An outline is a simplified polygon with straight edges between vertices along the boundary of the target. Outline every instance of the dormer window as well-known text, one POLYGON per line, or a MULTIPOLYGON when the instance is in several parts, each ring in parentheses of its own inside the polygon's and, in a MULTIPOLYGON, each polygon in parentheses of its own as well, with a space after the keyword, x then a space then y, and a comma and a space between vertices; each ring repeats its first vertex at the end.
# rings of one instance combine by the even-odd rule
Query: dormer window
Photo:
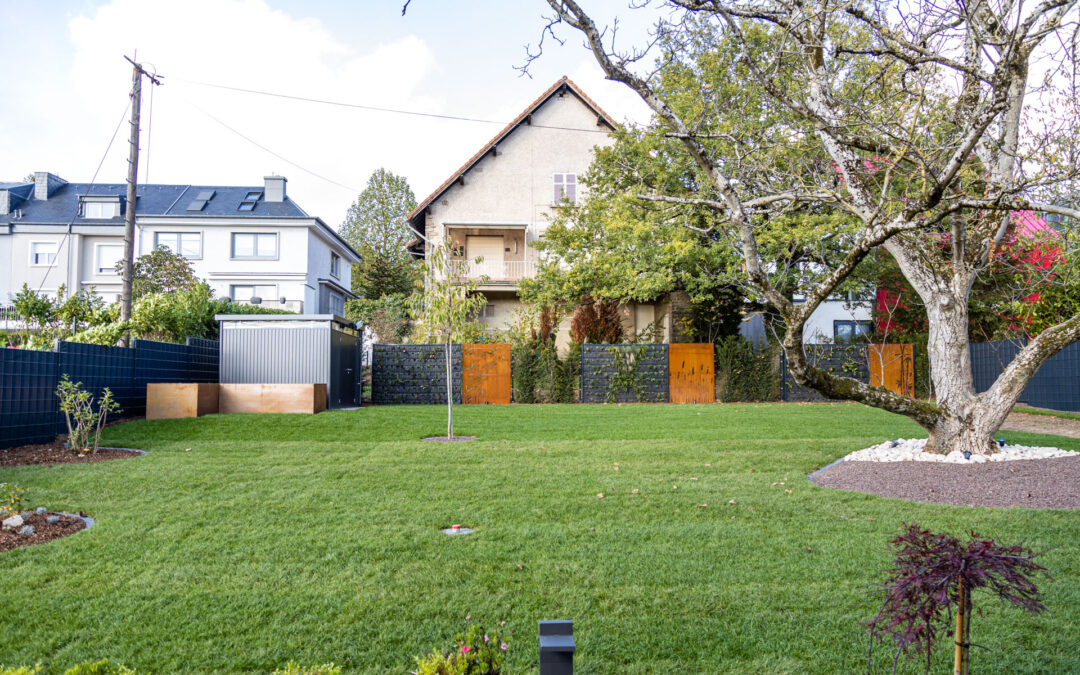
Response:
POLYGON ((553 203, 557 205, 565 199, 571 203, 576 203, 576 174, 570 173, 555 173, 553 178, 554 196, 553 203))
POLYGON ((99 197, 91 196, 82 196, 82 217, 88 219, 110 219, 120 217, 120 201, 118 196, 103 196, 99 197))

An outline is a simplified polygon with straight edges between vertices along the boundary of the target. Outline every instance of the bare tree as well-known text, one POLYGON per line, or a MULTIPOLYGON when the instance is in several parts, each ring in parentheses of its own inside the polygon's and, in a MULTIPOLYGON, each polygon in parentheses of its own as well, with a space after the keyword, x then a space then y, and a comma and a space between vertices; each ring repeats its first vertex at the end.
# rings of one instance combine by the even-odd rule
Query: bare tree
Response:
POLYGON ((974 390, 968 347, 968 299, 974 282, 1012 231, 1015 211, 1033 210, 1080 217, 1080 210, 1039 199, 1061 185, 1075 185, 1079 168, 1061 157, 1075 157, 1078 124, 1075 94, 1050 115, 1037 115, 1024 104, 1045 99, 1077 58, 1076 0, 1046 0, 1025 4, 1007 0, 898 0, 893 3, 844 0, 674 0, 664 3, 648 46, 617 49, 615 26, 599 27, 577 0, 546 0, 553 11, 541 35, 555 37, 567 26, 579 31, 607 77, 633 89, 654 112, 653 127, 698 173, 678 191, 646 190, 638 198, 672 206, 708 207, 740 255, 744 282, 778 311, 787 326, 781 342, 795 380, 829 397, 852 400, 908 416, 929 431, 928 451, 994 452, 992 438, 1034 372, 1051 356, 1080 337, 1080 314, 1066 316, 1031 339, 985 393, 974 390), (892 256, 926 308, 929 322, 928 350, 936 405, 815 368, 803 351, 803 329, 808 318, 853 272, 870 252, 881 247, 892 256), (844 251, 819 270, 800 304, 777 290, 780 270, 767 256, 759 235, 776 216, 798 209, 829 208, 855 224, 842 232, 844 251), (726 68, 729 86, 716 86, 709 69, 726 68), (643 71, 646 54, 652 54, 655 70, 643 71))

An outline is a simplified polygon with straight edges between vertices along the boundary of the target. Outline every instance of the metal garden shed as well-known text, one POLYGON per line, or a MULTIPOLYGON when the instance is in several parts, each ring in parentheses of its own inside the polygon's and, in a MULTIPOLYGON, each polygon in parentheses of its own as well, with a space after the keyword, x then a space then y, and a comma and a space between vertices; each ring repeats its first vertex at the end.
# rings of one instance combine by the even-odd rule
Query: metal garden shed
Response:
POLYGON ((360 371, 362 348, 362 331, 354 324, 339 316, 330 314, 304 315, 287 314, 243 315, 215 315, 220 325, 220 383, 284 384, 295 383, 325 384, 327 388, 327 408, 346 408, 359 406, 361 401, 360 371))

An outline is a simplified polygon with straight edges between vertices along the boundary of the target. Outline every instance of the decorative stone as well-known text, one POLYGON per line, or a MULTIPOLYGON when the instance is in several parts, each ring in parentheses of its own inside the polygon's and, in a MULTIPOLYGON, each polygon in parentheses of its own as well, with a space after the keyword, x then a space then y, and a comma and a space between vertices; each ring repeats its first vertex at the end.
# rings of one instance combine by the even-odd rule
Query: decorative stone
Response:
POLYGON ((2 522, 3 527, 14 528, 18 528, 24 524, 24 520, 21 515, 16 514, 4 519, 2 522))
POLYGON ((60 521, 60 517, 55 515, 51 515, 46 518, 46 522, 52 524, 52 523, 56 523, 60 521))
POLYGON ((47 509, 44 507, 38 507, 35 509, 35 513, 39 515, 42 515, 47 513, 47 509))
POLYGON ((992 461, 1026 460, 1072 456, 1080 453, 1051 447, 1039 447, 1015 445, 1003 445, 998 452, 983 454, 973 454, 954 451, 946 455, 928 453, 923 451, 927 439, 899 439, 898 443, 894 441, 887 441, 878 445, 853 452, 846 456, 845 460, 881 462, 912 461, 945 462, 949 463, 974 464, 992 461))
POLYGON ((35 528, 31 525, 25 525, 18 530, 18 534, 26 536, 35 534, 35 528))

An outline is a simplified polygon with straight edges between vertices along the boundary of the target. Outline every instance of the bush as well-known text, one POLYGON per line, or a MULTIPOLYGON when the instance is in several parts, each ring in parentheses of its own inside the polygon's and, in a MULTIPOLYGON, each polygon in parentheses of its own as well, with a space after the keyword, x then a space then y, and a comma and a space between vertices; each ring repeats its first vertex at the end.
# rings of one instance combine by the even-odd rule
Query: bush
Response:
POLYGON ((340 675, 342 671, 341 667, 331 663, 314 666, 302 666, 291 661, 283 668, 278 668, 273 671, 272 675, 340 675))
POLYGON ((0 518, 4 518, 9 515, 17 513, 23 509, 27 502, 27 489, 15 483, 0 483, 0 518))
POLYGON ((42 666, 39 664, 32 667, 23 666, 17 667, 7 667, 1 664, 0 665, 0 675, 36 675, 42 671, 42 666))
POLYGON ((497 630, 486 631, 480 624, 472 624, 466 633, 457 635, 455 648, 448 651, 435 650, 431 653, 415 659, 417 667, 415 675, 501 675, 503 656, 508 647, 506 640, 498 634, 497 630))
POLYGON ((81 455, 87 452, 95 454, 99 446, 101 432, 108 415, 121 413, 121 409, 115 401, 109 388, 105 388, 95 410, 94 399, 90 393, 82 388, 81 382, 73 383, 65 372, 59 383, 56 392, 60 402, 60 410, 64 413, 68 431, 68 446, 71 451, 81 455))
POLYGON ((578 380, 580 357, 580 345, 573 343, 566 359, 560 359, 553 343, 545 345, 533 340, 532 342, 513 348, 512 385, 515 403, 572 403, 576 400, 575 392, 578 380))
POLYGON ((95 662, 85 662, 75 665, 64 672, 64 675, 135 675, 136 671, 120 664, 112 664, 106 659, 95 662))
POLYGON ((753 344, 738 336, 729 336, 717 342, 715 350, 716 357, 715 372, 717 399, 723 402, 756 402, 777 400, 780 396, 780 379, 777 348, 770 346, 755 348, 753 344))

